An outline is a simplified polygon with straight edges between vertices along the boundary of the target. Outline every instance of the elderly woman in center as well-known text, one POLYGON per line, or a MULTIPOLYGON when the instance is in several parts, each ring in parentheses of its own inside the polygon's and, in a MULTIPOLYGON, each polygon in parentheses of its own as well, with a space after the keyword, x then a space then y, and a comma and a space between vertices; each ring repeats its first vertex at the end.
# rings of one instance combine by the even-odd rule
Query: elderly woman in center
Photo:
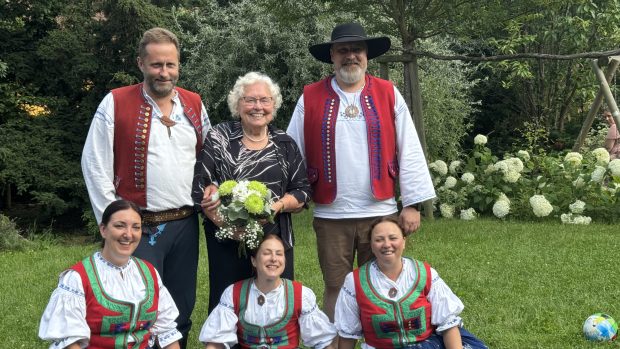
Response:
POLYGON ((295 142, 284 132, 270 125, 283 101, 279 87, 265 74, 250 72, 238 78, 228 97, 228 105, 234 120, 218 124, 209 131, 196 164, 192 195, 196 205, 200 205, 205 216, 204 223, 210 269, 209 276, 210 293, 209 300, 209 313, 215 308, 225 288, 235 282, 252 276, 252 266, 249 258, 238 254, 239 242, 232 239, 219 240, 214 234, 223 223, 216 210, 220 202, 213 196, 217 191, 217 185, 227 180, 255 180, 264 183, 271 192, 274 202, 271 207, 275 215, 275 223, 266 223, 263 227, 264 234, 276 234, 285 242, 287 264, 283 274, 285 278, 294 279, 293 256, 293 238, 291 213, 300 211, 310 201, 310 188, 307 178, 304 160, 295 142))

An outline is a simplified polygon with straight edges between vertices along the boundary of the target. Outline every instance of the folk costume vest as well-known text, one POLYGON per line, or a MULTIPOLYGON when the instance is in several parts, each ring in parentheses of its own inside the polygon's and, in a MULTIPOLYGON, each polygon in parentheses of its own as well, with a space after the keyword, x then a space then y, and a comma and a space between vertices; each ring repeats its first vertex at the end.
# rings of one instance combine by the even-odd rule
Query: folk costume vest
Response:
POLYGON ((365 340, 370 345, 376 348, 402 348, 424 340, 431 336, 434 330, 431 321, 431 305, 427 298, 431 285, 431 274, 429 265, 420 261, 412 260, 416 275, 416 279, 410 289, 400 299, 392 300, 384 297, 377 292, 371 283, 369 270, 372 262, 368 262, 353 272, 356 296, 360 311, 360 317, 365 340))
MULTIPOLYGON (((304 129, 305 151, 308 173, 308 178, 313 190, 313 201, 320 204, 331 204, 337 196, 335 138, 339 136, 335 134, 340 98, 331 86, 331 80, 335 77, 331 76, 318 82, 309 85, 304 88, 304 129)), ((366 122, 371 184, 371 190, 376 200, 385 200, 395 196, 395 180, 399 172, 398 168, 394 108, 395 103, 394 88, 391 82, 365 74, 365 85, 361 92, 360 98, 363 114, 366 122)))
MULTIPOLYGON (((111 90, 114 99, 114 182, 117 194, 124 199, 131 201, 145 208, 147 204, 146 195, 146 179, 148 148, 153 108, 143 95, 143 83, 119 88, 111 90)), ((196 153, 198 154, 202 146, 202 121, 201 117, 202 107, 200 96, 190 91, 177 87, 176 88, 184 113, 195 129, 197 138, 196 153)))
POLYGON ((110 297, 102 287, 93 256, 90 256, 79 262, 71 268, 79 273, 85 293, 86 307, 86 321, 90 329, 91 334, 88 349, 123 349, 127 348, 138 349, 143 349, 147 347, 150 334, 149 330, 156 321, 158 308, 159 287, 155 270, 151 264, 136 258, 132 257, 142 275, 142 279, 146 287, 146 293, 144 298, 140 303, 136 313, 134 304, 110 297), (135 342, 129 344, 130 335, 135 342))
POLYGON ((258 348, 289 349, 298 348, 300 345, 300 336, 299 317, 301 313, 302 302, 301 298, 302 287, 301 283, 285 279, 282 279, 285 295, 286 305, 284 313, 278 322, 264 327, 254 325, 249 323, 244 320, 248 301, 256 301, 248 299, 253 279, 247 279, 235 283, 233 287, 233 297, 234 309, 239 319, 237 332, 238 342, 241 348, 258 348))

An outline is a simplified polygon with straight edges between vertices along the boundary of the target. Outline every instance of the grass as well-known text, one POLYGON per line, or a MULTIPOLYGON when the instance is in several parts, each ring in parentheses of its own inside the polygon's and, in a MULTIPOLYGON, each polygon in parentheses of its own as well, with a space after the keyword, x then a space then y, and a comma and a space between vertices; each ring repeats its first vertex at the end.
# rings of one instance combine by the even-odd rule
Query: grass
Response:
MULTIPOLYGON (((619 283, 620 231, 613 225, 568 226, 555 223, 500 222, 496 220, 480 220, 469 222, 454 220, 423 221, 422 229, 407 240, 406 255, 428 261, 461 299, 465 305, 463 316, 466 328, 485 341, 490 348, 619 348, 620 343, 590 343, 583 339, 581 329, 584 320, 592 313, 604 311, 620 321, 620 290, 619 283)), ((0 348, 48 348, 37 336, 40 317, 61 271, 97 249, 94 243, 67 243, 59 241, 55 243, 37 244, 37 248, 21 252, 0 252, 0 309, 2 316, 0 323, 0 348)), ((296 274, 298 279, 314 290, 320 302, 322 295, 322 280, 317 260, 310 214, 296 215, 296 274)), ((208 268, 203 238, 201 249, 197 302, 193 317, 194 327, 190 335, 191 348, 200 348, 197 337, 207 312, 208 286, 208 268)))

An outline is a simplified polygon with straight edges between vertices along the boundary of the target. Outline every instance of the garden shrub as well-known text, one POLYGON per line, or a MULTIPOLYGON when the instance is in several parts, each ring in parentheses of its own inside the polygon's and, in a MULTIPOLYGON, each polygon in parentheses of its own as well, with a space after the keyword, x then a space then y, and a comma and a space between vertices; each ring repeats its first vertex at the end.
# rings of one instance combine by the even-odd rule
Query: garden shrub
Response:
POLYGON ((15 223, 8 217, 0 213, 0 251, 9 250, 22 250, 26 248, 31 242, 21 236, 20 232, 15 223))
POLYGON ((467 220, 474 219, 480 215, 492 216, 502 219, 509 217, 527 220, 557 219, 566 224, 588 224, 592 221, 607 223, 620 221, 620 159, 610 161, 608 152, 602 147, 582 153, 572 152, 550 155, 538 151, 536 155, 524 149, 505 154, 503 159, 498 159, 487 146, 487 136, 477 135, 474 139, 474 149, 462 159, 453 161, 448 164, 442 160, 437 160, 429 164, 437 194, 434 206, 441 216, 446 218, 459 217, 467 220))

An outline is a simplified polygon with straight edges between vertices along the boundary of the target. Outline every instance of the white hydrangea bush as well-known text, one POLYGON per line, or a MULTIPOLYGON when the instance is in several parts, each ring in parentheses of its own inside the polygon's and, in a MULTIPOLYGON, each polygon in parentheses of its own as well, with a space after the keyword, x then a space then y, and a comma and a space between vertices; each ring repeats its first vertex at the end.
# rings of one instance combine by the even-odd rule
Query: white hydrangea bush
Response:
POLYGON ((543 152, 520 149, 504 154, 500 157, 494 155, 488 147, 488 136, 478 134, 474 139, 474 148, 463 158, 450 160, 438 158, 429 164, 438 197, 434 203, 440 217, 470 220, 480 216, 487 216, 502 219, 545 220, 553 219, 566 224, 588 224, 593 221, 608 222, 620 222, 620 159, 610 160, 609 155, 603 147, 581 153, 577 152, 569 152, 549 155, 543 152))

